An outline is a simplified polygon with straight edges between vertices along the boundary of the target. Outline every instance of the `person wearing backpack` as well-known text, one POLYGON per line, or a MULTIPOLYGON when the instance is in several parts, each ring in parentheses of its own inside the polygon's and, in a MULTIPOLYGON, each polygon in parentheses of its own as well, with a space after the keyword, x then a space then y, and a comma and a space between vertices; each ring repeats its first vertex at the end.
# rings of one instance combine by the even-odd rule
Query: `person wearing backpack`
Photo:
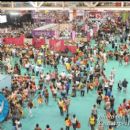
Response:
POLYGON ((94 113, 92 113, 89 119, 89 124, 91 128, 91 130, 95 130, 96 120, 94 115, 92 114, 94 113))

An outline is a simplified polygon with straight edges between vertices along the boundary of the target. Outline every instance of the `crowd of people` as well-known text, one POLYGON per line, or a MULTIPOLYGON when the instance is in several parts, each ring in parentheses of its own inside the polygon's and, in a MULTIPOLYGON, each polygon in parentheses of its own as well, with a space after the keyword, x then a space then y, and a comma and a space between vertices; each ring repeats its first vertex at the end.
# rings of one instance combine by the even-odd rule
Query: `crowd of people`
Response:
MULTIPOLYGON (((130 60, 129 45, 129 38, 128 36, 129 30, 125 24, 121 26, 117 24, 115 25, 111 22, 107 23, 112 25, 109 29, 109 31, 103 30, 102 25, 98 32, 95 36, 92 36, 92 39, 96 41, 94 45, 89 41, 81 47, 79 42, 77 45, 78 48, 75 54, 71 56, 68 56, 67 53, 64 54, 52 51, 46 46, 39 49, 35 48, 32 46, 28 48, 22 48, 12 45, 4 45, 0 47, 0 57, 1 61, 0 66, 2 72, 12 76, 11 90, 7 87, 1 90, 7 98, 9 102, 10 106, 10 111, 7 119, 12 119, 13 125, 13 130, 21 130, 23 125, 20 120, 21 118, 25 118, 28 116, 33 117, 35 113, 32 113, 32 110, 36 105, 33 100, 35 98, 37 99, 37 103, 40 107, 44 102, 48 106, 51 94, 58 106, 60 115, 64 117, 65 115, 65 129, 70 130, 72 126, 74 130, 81 128, 82 124, 76 115, 76 112, 71 118, 69 107, 73 98, 77 98, 77 93, 80 93, 81 97, 84 97, 86 93, 90 93, 91 91, 96 90, 97 92, 97 98, 95 104, 93 104, 92 110, 88 122, 91 130, 106 130, 102 120, 98 124, 98 109, 100 109, 102 101, 104 105, 104 110, 106 113, 107 120, 109 123, 108 130, 114 130, 117 126, 117 122, 116 115, 120 115, 123 119, 124 117, 127 125, 129 121, 128 117, 130 108, 130 102, 125 98, 122 105, 121 103, 118 109, 119 110, 115 110, 115 103, 116 97, 112 94, 116 75, 116 70, 114 67, 108 77, 105 73, 105 64, 111 60, 115 60, 119 62, 119 66, 128 66, 130 60), (67 72, 63 71, 60 74, 58 67, 59 64, 65 66, 67 72), (28 108, 29 115, 24 114, 24 108, 28 108), (48 66, 51 68, 46 74, 44 71, 48 66), (36 79, 38 79, 38 83, 36 83, 36 79), (24 74, 22 70, 25 70, 24 74), (113 26, 115 27, 114 30, 113 30, 113 26)), ((125 93, 127 93, 128 82, 125 78, 117 84, 117 91, 121 92, 122 88, 125 93)), ((44 129, 44 128, 40 128, 38 122, 33 130, 40 130, 44 129)), ((51 124, 46 124, 45 130, 51 130, 51 124)), ((60 129, 64 130, 64 126, 60 129)))

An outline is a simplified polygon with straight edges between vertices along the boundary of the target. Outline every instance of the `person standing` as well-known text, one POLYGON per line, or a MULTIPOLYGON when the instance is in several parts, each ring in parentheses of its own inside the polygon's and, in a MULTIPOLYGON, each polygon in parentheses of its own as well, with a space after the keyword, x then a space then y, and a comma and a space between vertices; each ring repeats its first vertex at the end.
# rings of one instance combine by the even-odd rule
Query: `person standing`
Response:
POLYGON ((100 93, 99 92, 96 102, 98 106, 99 108, 100 106, 102 101, 102 97, 100 93))
POLYGON ((13 115, 12 119, 12 123, 13 127, 12 130, 16 130, 16 119, 13 115))
POLYGON ((98 118, 97 113, 97 108, 95 104, 94 103, 92 110, 92 114, 93 114, 95 118, 95 122, 97 122, 97 116, 98 118))
POLYGON ((45 97, 45 102, 48 106, 49 98, 49 93, 47 88, 44 95, 45 97))
POLYGON ((126 92, 127 88, 128 82, 125 78, 122 83, 122 87, 124 88, 124 92, 126 92))
POLYGON ((89 119, 89 124, 91 128, 91 130, 95 130, 96 120, 93 114, 92 113, 89 119))
POLYGON ((64 102, 66 106, 66 109, 68 115, 69 111, 70 99, 66 97, 64 100, 64 102))
POLYGON ((32 113, 33 103, 31 99, 28 103, 29 114, 31 118, 32 117, 32 113))
POLYGON ((16 130, 21 130, 22 126, 21 121, 20 123, 20 119, 17 119, 16 122, 16 130))
POLYGON ((72 122, 73 130, 76 130, 77 120, 76 115, 73 115, 72 122))
POLYGON ((124 115, 125 119, 125 122, 128 126, 129 122, 128 111, 128 110, 127 106, 124 110, 125 111, 124 115))
POLYGON ((98 126, 97 130, 104 130, 103 122, 100 122, 98 126))
POLYGON ((39 127, 39 123, 38 125, 37 123, 34 129, 35 130, 43 130, 39 127))
POLYGON ((66 130, 70 130, 71 124, 72 126, 71 120, 68 114, 67 115, 65 119, 65 122, 66 130))
POLYGON ((118 85, 118 91, 121 92, 122 88, 122 84, 121 80, 119 80, 118 85))
POLYGON ((61 116, 63 116, 64 115, 63 108, 64 101, 60 98, 58 102, 58 104, 60 111, 61 116))
POLYGON ((48 124, 47 123, 45 130, 52 130, 48 124))
POLYGON ((110 98, 110 104, 112 111, 114 109, 114 105, 115 99, 113 96, 113 94, 110 98))

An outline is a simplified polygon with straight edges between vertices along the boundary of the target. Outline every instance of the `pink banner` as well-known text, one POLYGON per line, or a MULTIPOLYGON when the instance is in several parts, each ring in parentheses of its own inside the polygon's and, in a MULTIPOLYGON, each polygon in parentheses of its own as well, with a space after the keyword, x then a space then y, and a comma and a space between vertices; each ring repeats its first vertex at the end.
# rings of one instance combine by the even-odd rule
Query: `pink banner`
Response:
POLYGON ((32 44, 35 48, 39 48, 43 45, 45 44, 45 39, 40 38, 42 39, 38 38, 33 38, 32 40, 32 44))
POLYGON ((75 41, 76 36, 76 32, 74 31, 72 31, 72 40, 75 41))
POLYGON ((86 23, 84 27, 85 33, 88 29, 88 25, 86 23))
POLYGON ((64 51, 65 50, 64 41, 65 40, 61 40, 51 39, 49 42, 50 49, 54 50, 55 51, 64 51))
POLYGON ((59 37, 59 31, 56 30, 55 33, 55 38, 58 39, 59 37))
POLYGON ((88 32, 87 35, 87 41, 90 41, 91 39, 90 32, 88 32))

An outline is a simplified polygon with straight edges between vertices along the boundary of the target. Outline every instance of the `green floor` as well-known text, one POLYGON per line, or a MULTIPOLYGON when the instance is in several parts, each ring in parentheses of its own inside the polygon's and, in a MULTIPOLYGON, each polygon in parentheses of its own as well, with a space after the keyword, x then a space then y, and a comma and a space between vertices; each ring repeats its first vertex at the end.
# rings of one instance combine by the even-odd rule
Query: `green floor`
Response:
MULTIPOLYGON (((59 108, 58 108, 57 104, 52 97, 50 93, 50 99, 49 104, 47 107, 44 103, 42 106, 38 106, 37 102, 36 104, 36 108, 33 108, 33 117, 31 118, 26 115, 28 115, 28 111, 25 109, 26 118, 22 119, 22 126, 23 126, 22 130, 34 130, 35 124, 39 122, 40 126, 42 129, 43 130, 45 129, 46 124, 48 124, 51 126, 52 130, 60 130, 61 127, 65 127, 64 120, 65 116, 63 117, 60 116, 59 108)), ((78 118, 81 123, 81 127, 80 130, 90 130, 90 128, 88 125, 88 120, 93 104, 95 104, 96 99, 97 95, 95 90, 92 91, 87 94, 85 94, 85 97, 80 97, 80 93, 77 94, 79 95, 75 98, 71 98, 70 112, 70 116, 73 116, 71 115, 76 114, 78 118)), ((119 80, 123 80, 125 77, 129 83, 130 77, 130 66, 119 66, 119 64, 117 61, 113 60, 114 61, 110 61, 105 65, 106 69, 106 75, 109 76, 112 68, 114 67, 116 70, 116 76, 113 90, 113 94, 116 99, 115 102, 115 107, 117 111, 117 108, 124 98, 129 99, 130 99, 130 82, 128 85, 128 90, 126 94, 122 92, 119 94, 117 91, 117 83, 119 80)), ((10 121, 8 121, 2 124, 2 126, 3 130, 12 130, 12 122, 10 121)), ((103 108, 103 105, 104 107, 103 102, 100 110, 98 110, 98 115, 103 117, 105 113, 103 108)), ((116 130, 130 130, 130 126, 121 126, 115 129, 116 130)), ((64 66, 60 65, 59 64, 58 68, 60 72, 63 71, 64 68, 65 70, 64 66)), ((50 68, 45 68, 46 73, 49 69, 50 68)), ((104 129, 107 130, 107 127, 104 129)), ((72 129, 73 128, 69 129, 72 130, 72 129)))

